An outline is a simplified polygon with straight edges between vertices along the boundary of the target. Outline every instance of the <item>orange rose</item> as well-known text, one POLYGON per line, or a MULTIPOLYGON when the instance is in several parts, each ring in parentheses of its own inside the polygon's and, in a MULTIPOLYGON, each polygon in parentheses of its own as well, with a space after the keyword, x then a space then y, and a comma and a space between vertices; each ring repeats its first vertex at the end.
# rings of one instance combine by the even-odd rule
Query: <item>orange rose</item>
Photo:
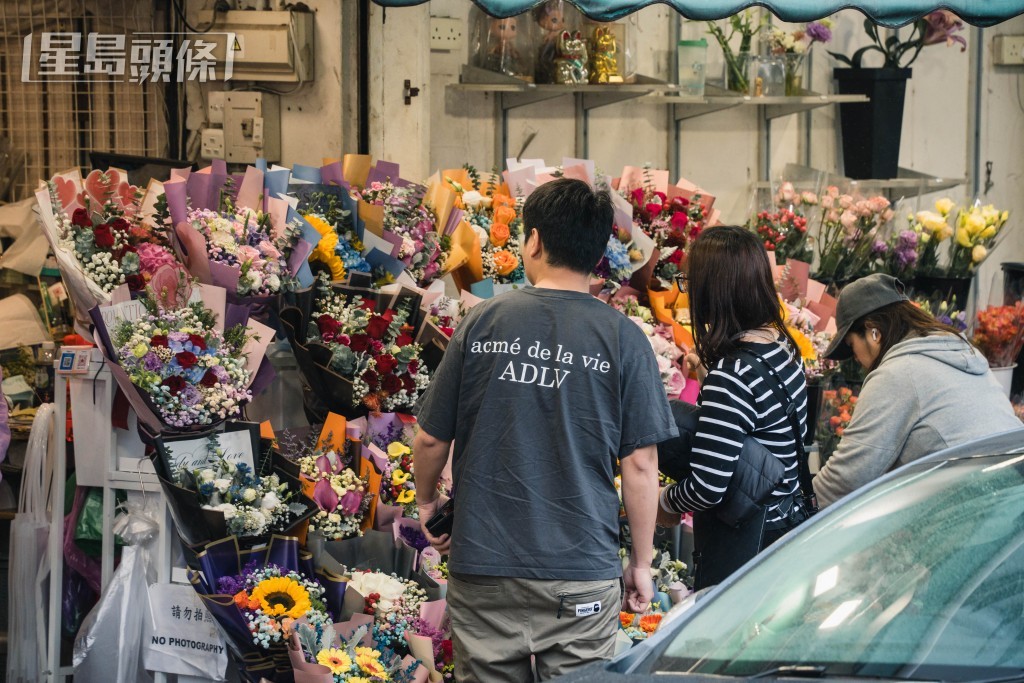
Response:
POLYGON ((510 237, 510 228, 505 222, 493 222, 490 228, 490 241, 494 246, 501 247, 505 246, 510 237))
POLYGON ((492 206, 496 209, 500 207, 515 207, 515 200, 506 195, 500 194, 495 194, 492 199, 492 206))
POLYGON ((233 603, 240 608, 244 608, 248 605, 249 601, 249 597, 245 590, 241 590, 233 596, 233 603))
POLYGON ((508 251, 504 250, 500 250, 495 253, 493 258, 496 271, 501 276, 506 276, 513 272, 519 265, 519 261, 515 255, 508 251))
POLYGON ((493 221, 496 223, 502 223, 508 225, 516 218, 516 213, 515 209, 508 206, 495 207, 493 221))

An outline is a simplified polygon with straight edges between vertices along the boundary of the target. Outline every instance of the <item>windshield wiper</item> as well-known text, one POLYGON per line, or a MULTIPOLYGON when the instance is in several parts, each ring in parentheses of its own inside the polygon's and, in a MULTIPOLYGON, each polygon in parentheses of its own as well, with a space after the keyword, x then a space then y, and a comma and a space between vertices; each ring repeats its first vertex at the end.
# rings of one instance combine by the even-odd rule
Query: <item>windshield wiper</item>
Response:
POLYGON ((782 665, 767 669, 747 678, 754 679, 770 677, 823 678, 827 671, 827 667, 822 665, 782 665))

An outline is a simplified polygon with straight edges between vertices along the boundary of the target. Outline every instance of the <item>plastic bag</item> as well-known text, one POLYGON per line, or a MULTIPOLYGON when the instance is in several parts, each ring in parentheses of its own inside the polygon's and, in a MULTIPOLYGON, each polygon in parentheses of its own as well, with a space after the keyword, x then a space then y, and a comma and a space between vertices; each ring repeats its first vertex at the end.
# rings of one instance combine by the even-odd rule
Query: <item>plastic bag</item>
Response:
POLYGON ((34 421, 28 445, 21 487, 18 512, 11 526, 11 562, 8 588, 9 602, 7 681, 14 683, 34 683, 44 678, 42 673, 46 668, 46 627, 47 601, 46 588, 49 571, 47 546, 49 535, 49 521, 47 517, 52 470, 47 451, 54 418, 54 405, 46 404, 39 408, 34 421))
POLYGON ((97 605, 86 618, 75 642, 73 658, 75 680, 79 682, 130 683, 151 681, 153 677, 143 668, 141 656, 144 619, 148 619, 148 589, 154 578, 150 560, 150 547, 159 530, 159 524, 137 504, 129 500, 125 511, 115 520, 113 531, 128 544, 124 549, 121 562, 97 605))

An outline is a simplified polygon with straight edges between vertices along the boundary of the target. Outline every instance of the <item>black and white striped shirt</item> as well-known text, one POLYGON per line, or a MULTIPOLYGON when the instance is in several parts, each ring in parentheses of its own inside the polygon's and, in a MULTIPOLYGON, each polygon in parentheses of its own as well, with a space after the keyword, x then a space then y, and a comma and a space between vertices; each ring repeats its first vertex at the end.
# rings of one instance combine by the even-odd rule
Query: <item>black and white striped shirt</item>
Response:
MULTIPOLYGON (((771 388, 753 371, 747 362, 736 359, 722 359, 708 374, 701 388, 698 430, 693 439, 691 476, 667 489, 664 501, 667 507, 680 512, 710 509, 722 501, 735 468, 744 436, 750 434, 783 462, 787 476, 772 494, 778 502, 798 490, 799 481, 795 435, 782 405, 771 388)), ((807 396, 802 364, 782 343, 757 343, 744 346, 764 358, 784 382, 786 391, 796 403, 803 438, 806 433, 807 396)), ((777 502, 769 505, 766 522, 777 521, 780 517, 777 502)))

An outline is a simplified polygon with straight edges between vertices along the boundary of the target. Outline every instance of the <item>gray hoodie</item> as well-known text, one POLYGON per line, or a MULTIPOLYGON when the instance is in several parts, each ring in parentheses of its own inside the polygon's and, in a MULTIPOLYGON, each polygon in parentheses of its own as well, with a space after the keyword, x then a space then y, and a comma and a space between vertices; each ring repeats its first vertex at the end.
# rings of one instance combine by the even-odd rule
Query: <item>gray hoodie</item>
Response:
POLYGON ((1001 387, 989 369, 986 359, 965 341, 952 335, 942 334, 908 339, 892 346, 876 369, 867 375, 851 419, 835 452, 812 482, 819 504, 823 507, 899 466, 934 452, 981 437, 1022 427, 1001 387))

